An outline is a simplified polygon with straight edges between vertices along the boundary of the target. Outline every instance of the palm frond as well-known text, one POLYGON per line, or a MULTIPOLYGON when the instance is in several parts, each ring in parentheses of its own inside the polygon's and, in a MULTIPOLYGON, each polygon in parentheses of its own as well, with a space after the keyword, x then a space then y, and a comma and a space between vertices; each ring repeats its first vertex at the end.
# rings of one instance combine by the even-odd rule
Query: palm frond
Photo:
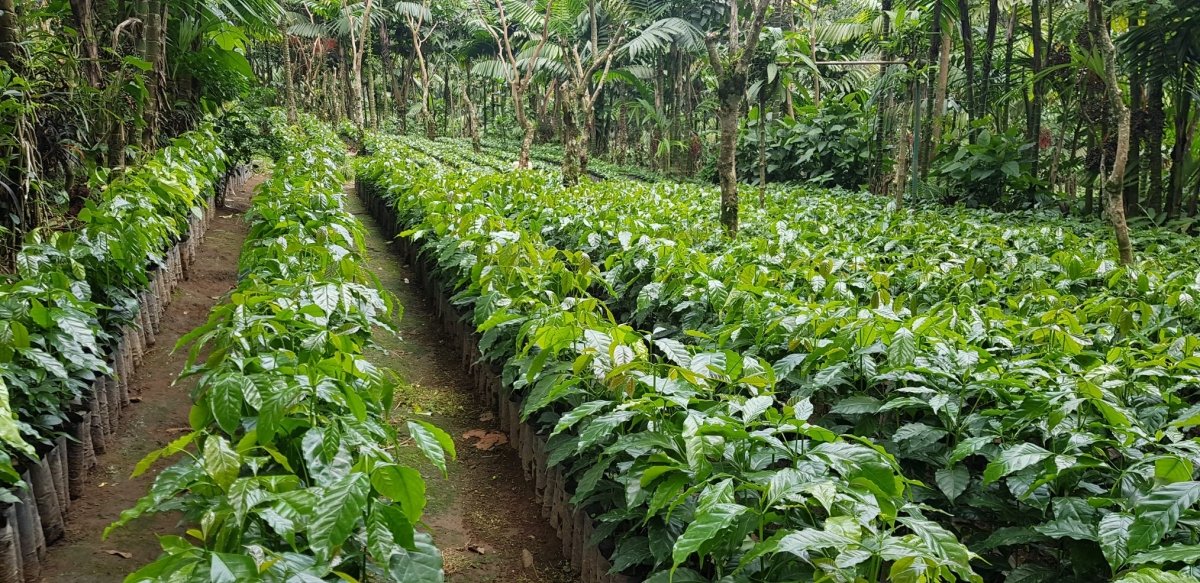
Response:
POLYGON ((631 59, 635 59, 640 55, 666 50, 672 43, 676 43, 682 48, 689 51, 696 49, 703 44, 703 36, 699 30, 686 20, 675 17, 669 17, 655 21, 642 30, 625 45, 624 49, 631 59))

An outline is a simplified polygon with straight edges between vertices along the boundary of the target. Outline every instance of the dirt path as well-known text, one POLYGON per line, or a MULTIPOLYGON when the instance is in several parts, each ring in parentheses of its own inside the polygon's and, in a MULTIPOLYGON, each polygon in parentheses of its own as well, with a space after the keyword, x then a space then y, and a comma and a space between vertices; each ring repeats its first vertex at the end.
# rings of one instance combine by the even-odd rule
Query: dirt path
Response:
POLYGON ((391 249, 391 245, 350 188, 347 198, 349 208, 368 228, 368 264, 387 290, 395 294, 404 308, 399 337, 385 333, 375 334, 379 347, 369 354, 371 361, 398 371, 405 383, 397 391, 397 417, 418 416, 442 428, 454 437, 459 460, 450 464, 449 477, 445 480, 413 450, 408 460, 427 476, 428 508, 426 522, 444 556, 448 583, 565 583, 576 579, 562 557, 560 540, 535 503, 533 485, 525 481, 517 453, 505 444, 482 450, 475 447, 478 437, 464 437, 469 431, 484 435, 500 431, 497 422, 471 398, 471 382, 460 363, 457 347, 445 344, 443 332, 410 267, 391 249))
POLYGON ((190 279, 180 283, 165 314, 157 340, 134 375, 130 387, 134 403, 122 411, 120 431, 88 478, 83 497, 73 502, 68 517, 66 537, 50 547, 43 571, 44 582, 119 582, 132 571, 160 555, 157 534, 178 533, 178 515, 162 515, 143 518, 115 532, 106 542, 99 539, 103 529, 147 492, 153 480, 154 470, 136 479, 128 479, 140 458, 178 437, 188 427, 189 394, 195 379, 171 385, 184 366, 187 351, 171 354, 177 339, 206 321, 209 312, 236 283, 237 262, 247 229, 241 215, 248 205, 249 194, 265 177, 255 174, 237 195, 228 197, 225 208, 218 209, 193 266, 190 279))

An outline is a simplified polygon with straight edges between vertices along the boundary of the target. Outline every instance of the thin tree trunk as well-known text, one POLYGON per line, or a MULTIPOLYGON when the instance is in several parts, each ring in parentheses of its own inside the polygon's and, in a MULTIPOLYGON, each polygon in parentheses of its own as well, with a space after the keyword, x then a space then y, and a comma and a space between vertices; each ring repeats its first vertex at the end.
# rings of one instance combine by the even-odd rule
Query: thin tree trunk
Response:
POLYGON ((1190 88, 1191 82, 1191 76, 1187 69, 1183 69, 1179 75, 1174 103, 1175 113, 1174 119, 1175 141, 1172 149, 1170 178, 1168 196, 1167 212, 1169 218, 1177 218, 1182 210, 1185 164, 1187 154, 1190 146, 1189 141, 1188 122, 1192 107, 1192 101, 1190 88))
MULTIPOLYGON (((925 108, 926 114, 920 134, 920 141, 916 153, 917 168, 920 175, 926 177, 928 170, 928 160, 932 158, 933 142, 933 122, 935 115, 936 91, 928 94, 925 108)), ((932 13, 931 39, 927 62, 932 63, 940 60, 944 37, 941 25, 943 6, 942 0, 935 0, 932 13)), ((939 78, 944 67, 939 66, 939 78)))
MULTIPOLYGON (((1127 215, 1138 213, 1141 181, 1140 177, 1142 172, 1140 158, 1141 146, 1144 140, 1145 129, 1143 103, 1143 88, 1141 68, 1135 65, 1129 80, 1131 119, 1131 126, 1130 149, 1128 158, 1123 197, 1125 209, 1127 215)), ((1136 26, 1136 19, 1131 19, 1131 26, 1136 26)))
POLYGON ((922 175, 927 177, 932 160, 935 156, 942 137, 942 132, 946 109, 946 101, 948 89, 948 77, 950 66, 950 54, 952 46, 952 39, 948 33, 943 33, 940 49, 937 84, 934 91, 931 134, 927 137, 927 141, 930 145, 925 156, 922 160, 922 175))
POLYGON ((377 130, 379 126, 379 117, 378 98, 376 92, 376 78, 373 68, 367 68, 367 75, 366 86, 370 116, 370 127, 377 130))
POLYGON ((979 99, 980 109, 984 111, 991 105, 991 80, 993 59, 999 14, 998 0, 988 0, 988 6, 987 27, 985 39, 985 50, 982 65, 982 90, 979 99))
POLYGON ((151 148, 154 142, 157 128, 159 84, 161 65, 158 61, 160 50, 159 44, 160 40, 161 14, 159 1, 155 0, 145 3, 147 11, 144 16, 145 28, 145 51, 143 57, 151 65, 147 73, 148 79, 145 103, 144 124, 142 140, 144 147, 151 148))
POLYGON ((388 82, 391 94, 391 100, 393 107, 402 117, 405 113, 401 105, 401 97, 398 82, 399 77, 394 70, 391 53, 391 46, 387 20, 380 24, 379 36, 380 34, 381 58, 384 74, 388 82))
MULTIPOLYGON (((758 121, 758 156, 759 186, 764 188, 767 182, 766 129, 768 119, 766 110, 767 102, 766 92, 768 84, 764 84, 759 88, 758 121)), ((762 191, 760 188, 760 206, 765 206, 765 202, 762 197, 762 191)))
MULTIPOLYGON (((884 164, 885 124, 893 106, 892 88, 887 81, 888 65, 880 65, 879 78, 876 85, 884 92, 877 101, 875 131, 871 149, 872 160, 870 170, 873 179, 872 183, 874 192, 881 196, 887 196, 890 183, 889 178, 884 171, 884 164)), ((887 47, 890 34, 891 22, 889 13, 893 8, 893 0, 882 0, 881 9, 882 27, 881 46, 887 47)), ((886 61, 892 60, 890 52, 885 48, 881 60, 886 61)))
POLYGON ((407 121, 409 108, 408 104, 412 77, 412 56, 407 56, 405 60, 401 78, 403 83, 401 87, 401 93, 397 105, 400 116, 399 120, 401 133, 407 132, 407 121))
POLYGON ((572 186, 578 184, 583 171, 581 162, 586 140, 586 131, 582 126, 584 122, 583 103, 587 99, 584 95, 587 91, 586 85, 580 86, 587 81, 576 79, 566 84, 564 92, 566 102, 563 108, 563 150, 562 179, 564 186, 572 186))
POLYGON ((1120 84, 1116 71, 1116 52, 1102 16, 1099 0, 1088 0, 1089 21, 1095 43, 1099 48, 1105 69, 1105 82, 1110 105, 1116 118, 1118 133, 1116 150, 1111 171, 1105 183, 1105 187, 1108 213, 1114 227, 1120 261, 1123 265, 1129 265, 1135 262, 1122 200, 1124 177, 1130 144, 1130 113, 1122 97, 1120 84))
POLYGON ((294 82, 293 80, 294 76, 289 37, 285 27, 281 27, 281 32, 283 36, 282 53, 283 68, 287 114, 287 119, 289 123, 295 123, 297 120, 297 115, 294 82))
MULTIPOLYGON (((1191 217, 1195 217, 1200 206, 1200 177, 1198 177, 1192 194, 1189 198, 1187 209, 1187 215, 1191 217)), ((1200 119, 1193 118, 1191 126, 1190 137, 1190 143, 1194 143, 1200 136, 1200 119)))
MULTIPOLYGON (((1014 48, 1014 31, 1016 24, 1016 11, 1014 10, 1009 16, 1006 30, 1005 45, 1004 84, 1004 90, 1006 91, 1012 87, 1012 64, 1014 48)), ((1005 104, 1001 104, 1001 110, 1003 114, 1001 117, 1003 123, 999 126, 1001 130, 1007 130, 1009 123, 1009 114, 1010 108, 1005 104)))
POLYGON ((371 28, 369 24, 374 0, 365 0, 364 8, 360 27, 350 26, 350 37, 352 50, 351 61, 352 84, 350 88, 350 100, 351 118, 355 125, 360 131, 364 126, 363 82, 362 63, 371 28))
POLYGON ((1157 213, 1163 211, 1163 159, 1162 150, 1165 119, 1163 97, 1163 82, 1161 78, 1154 78, 1149 85, 1147 95, 1147 114, 1146 118, 1147 132, 1147 146, 1148 180, 1146 200, 1146 207, 1157 213))
POLYGON ((974 92, 975 79, 974 58, 974 44, 970 16, 970 11, 967 0, 958 0, 959 17, 963 42, 963 56, 965 68, 966 84, 966 110, 970 119, 977 117, 976 104, 974 92))
POLYGON ((470 98, 469 93, 469 88, 470 84, 469 81, 462 87, 462 99, 466 114, 466 129, 471 141, 473 150, 477 153, 482 151, 481 139, 478 124, 478 116, 474 104, 470 98))
POLYGON ((1027 122, 1028 132, 1027 140, 1033 144, 1030 150, 1031 173, 1036 179, 1039 175, 1041 132, 1041 121, 1044 85, 1040 77, 1044 62, 1046 50, 1042 34, 1041 9, 1041 0, 1032 0, 1031 8, 1032 22, 1032 41, 1031 70, 1034 77, 1032 101, 1027 122))
MULTIPOLYGON (((90 0, 70 0, 72 12, 81 37, 84 53, 84 71, 90 85, 94 88, 100 88, 102 73, 101 69, 98 43, 95 31, 94 14, 90 0)), ((1 6, 0 10, 5 10, 1 6)))

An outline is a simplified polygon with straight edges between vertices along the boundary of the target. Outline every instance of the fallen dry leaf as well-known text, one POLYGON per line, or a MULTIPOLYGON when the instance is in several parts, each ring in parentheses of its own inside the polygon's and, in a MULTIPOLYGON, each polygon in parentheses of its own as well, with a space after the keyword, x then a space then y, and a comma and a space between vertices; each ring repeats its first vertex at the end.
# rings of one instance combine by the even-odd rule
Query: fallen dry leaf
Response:
POLYGON ((477 439, 478 441, 473 444, 475 448, 484 451, 488 451, 499 445, 507 444, 509 440, 505 433, 488 431, 483 429, 472 429, 461 436, 466 440, 477 439))
POLYGON ((109 549, 104 551, 106 553, 114 556, 118 556, 125 559, 129 559, 133 558, 133 554, 128 552, 113 549, 109 549))
POLYGON ((479 418, 479 422, 486 422, 494 420, 495 416, 491 411, 485 411, 479 418))
POLYGON ((487 547, 482 545, 468 544, 467 549, 472 552, 482 555, 486 554, 489 550, 487 547))

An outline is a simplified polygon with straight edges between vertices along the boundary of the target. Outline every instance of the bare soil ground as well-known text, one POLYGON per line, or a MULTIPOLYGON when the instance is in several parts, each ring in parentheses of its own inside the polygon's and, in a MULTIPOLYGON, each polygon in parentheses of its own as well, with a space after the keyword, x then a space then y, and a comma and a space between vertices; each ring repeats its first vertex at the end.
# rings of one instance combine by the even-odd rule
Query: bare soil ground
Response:
POLYGON ((384 288, 397 296, 404 309, 399 338, 389 333, 376 333, 377 349, 370 355, 371 361, 399 372, 404 384, 397 391, 397 424, 407 417, 418 417, 442 428, 454 438, 459 459, 450 463, 448 479, 423 460, 414 448, 406 453, 407 461, 420 469, 427 480, 428 507, 425 521, 444 557, 447 580, 452 583, 566 583, 577 579, 561 556, 561 543, 536 503, 532 484, 525 480, 517 453, 506 444, 495 443, 499 430, 498 422, 472 396, 472 383, 460 364, 457 346, 446 343, 442 328, 411 269, 392 247, 351 189, 347 196, 349 207, 368 228, 369 267, 380 279, 384 288))
POLYGON ((130 391, 135 402, 121 412, 121 428, 115 441, 110 439, 106 453, 98 458, 98 467, 89 475, 83 497, 73 501, 67 519, 67 535, 49 548, 43 571, 43 582, 119 582, 132 571, 159 556, 158 534, 179 534, 178 515, 161 515, 142 519, 114 532, 107 541, 101 541, 102 530, 147 492, 157 472, 168 465, 163 463, 135 480, 129 478, 136 464, 149 452, 164 446, 187 430, 192 379, 173 384, 184 365, 187 351, 171 352, 180 337, 206 321, 209 312, 236 283, 237 263, 247 230, 241 216, 248 205, 249 195, 265 177, 255 174, 239 193, 227 197, 226 208, 218 208, 191 270, 191 277, 175 290, 154 344, 131 380, 130 391))

